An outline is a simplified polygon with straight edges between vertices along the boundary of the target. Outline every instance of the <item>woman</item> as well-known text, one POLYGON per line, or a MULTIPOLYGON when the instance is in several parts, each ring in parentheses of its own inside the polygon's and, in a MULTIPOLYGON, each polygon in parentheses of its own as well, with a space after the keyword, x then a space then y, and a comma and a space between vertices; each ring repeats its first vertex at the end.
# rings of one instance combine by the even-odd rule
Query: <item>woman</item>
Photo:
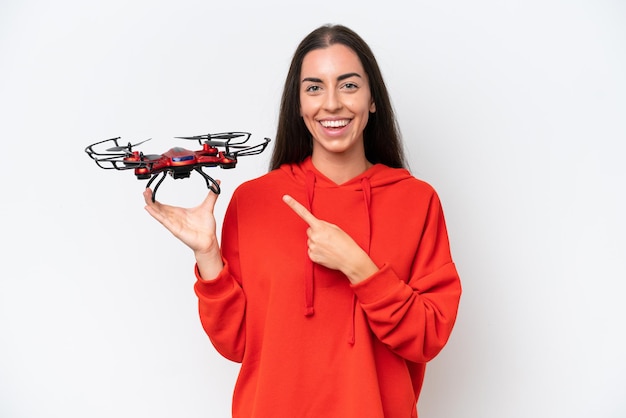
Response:
POLYGON ((370 417, 405 418, 417 416, 416 404, 424 376, 425 364, 439 353, 447 341, 455 321, 462 288, 451 257, 443 213, 435 190, 403 169, 404 161, 393 111, 378 65, 368 45, 356 34, 344 26, 323 26, 310 33, 296 49, 286 81, 270 173, 237 187, 223 221, 221 247, 217 240, 213 210, 217 196, 211 193, 198 208, 183 209, 152 202, 150 188, 144 194, 148 212, 193 250, 197 261, 195 290, 198 297, 201 322, 214 346, 226 358, 242 363, 233 398, 233 417, 370 417))

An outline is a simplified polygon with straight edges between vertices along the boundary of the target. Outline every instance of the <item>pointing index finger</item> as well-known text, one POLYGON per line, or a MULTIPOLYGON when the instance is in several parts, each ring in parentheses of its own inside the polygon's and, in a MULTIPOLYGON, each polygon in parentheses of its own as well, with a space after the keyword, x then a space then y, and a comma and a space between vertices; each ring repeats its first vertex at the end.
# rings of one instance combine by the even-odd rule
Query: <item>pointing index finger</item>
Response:
POLYGON ((299 216, 310 226, 311 226, 319 220, 313 215, 301 204, 289 195, 283 195, 283 201, 299 216))

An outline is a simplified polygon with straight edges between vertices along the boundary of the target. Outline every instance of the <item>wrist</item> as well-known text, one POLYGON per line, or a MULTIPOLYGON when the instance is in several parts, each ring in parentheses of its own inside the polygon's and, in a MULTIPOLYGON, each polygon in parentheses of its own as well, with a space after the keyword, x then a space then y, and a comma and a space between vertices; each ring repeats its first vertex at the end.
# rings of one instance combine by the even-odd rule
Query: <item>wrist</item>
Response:
POLYGON ((194 254, 198 271, 203 280, 212 280, 216 278, 224 267, 224 264, 219 249, 215 250, 203 251, 194 251, 194 254))
POLYGON ((220 248, 217 246, 211 246, 210 248, 204 249, 195 249, 193 250, 194 256, 196 260, 201 259, 214 259, 219 257, 221 260, 221 255, 220 248))
POLYGON ((351 284, 356 284, 361 282, 376 273, 379 269, 378 267, 364 251, 362 257, 356 258, 354 263, 344 272, 351 284))

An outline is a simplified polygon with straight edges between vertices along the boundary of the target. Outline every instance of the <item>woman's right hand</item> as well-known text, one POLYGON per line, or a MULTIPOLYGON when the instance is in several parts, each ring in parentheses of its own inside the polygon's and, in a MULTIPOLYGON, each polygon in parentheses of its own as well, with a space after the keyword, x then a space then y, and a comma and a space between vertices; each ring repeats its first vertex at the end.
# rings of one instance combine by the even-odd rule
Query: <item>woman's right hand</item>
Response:
POLYGON ((194 251, 202 277, 208 279, 214 278, 223 267, 218 240, 216 234, 216 223, 214 215, 214 208, 218 195, 211 191, 201 204, 193 208, 184 208, 163 204, 157 201, 152 201, 153 190, 146 188, 143 194, 146 205, 145 208, 151 216, 158 221, 176 237, 194 251))

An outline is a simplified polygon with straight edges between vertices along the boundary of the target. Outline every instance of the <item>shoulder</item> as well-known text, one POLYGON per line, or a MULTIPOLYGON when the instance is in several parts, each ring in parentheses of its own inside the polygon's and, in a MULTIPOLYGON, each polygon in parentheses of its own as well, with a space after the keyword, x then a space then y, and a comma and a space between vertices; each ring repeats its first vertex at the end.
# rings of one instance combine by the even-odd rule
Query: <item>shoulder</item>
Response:
POLYGON ((407 169, 385 167, 382 172, 382 178, 388 181, 382 181, 372 184, 373 188, 372 204, 379 208, 395 213, 399 216, 415 216, 420 213, 424 217, 432 211, 436 212, 441 211, 441 203, 440 198, 435 188, 429 181, 419 178, 412 174, 407 169))
POLYGON ((438 200, 438 196, 437 192, 433 186, 428 182, 424 180, 415 177, 411 177, 411 179, 407 183, 407 187, 413 190, 413 193, 420 195, 423 197, 427 196, 431 199, 433 198, 438 200))
POLYGON ((236 190, 244 192, 254 191, 255 189, 269 185, 273 185, 282 183, 287 181, 287 176, 285 176, 281 169, 275 169, 253 179, 244 182, 238 186, 236 190))
POLYGON ((370 180, 374 188, 378 186, 383 189, 392 193, 409 193, 413 194, 417 193, 421 195, 437 195, 434 187, 428 182, 415 176, 408 170, 404 168, 393 168, 382 165, 377 165, 375 171, 370 180))
POLYGON ((239 200, 244 199, 252 199, 257 200, 272 193, 274 191, 285 189, 285 186, 290 183, 289 177, 280 169, 275 169, 256 178, 243 182, 234 190, 233 197, 239 200))

